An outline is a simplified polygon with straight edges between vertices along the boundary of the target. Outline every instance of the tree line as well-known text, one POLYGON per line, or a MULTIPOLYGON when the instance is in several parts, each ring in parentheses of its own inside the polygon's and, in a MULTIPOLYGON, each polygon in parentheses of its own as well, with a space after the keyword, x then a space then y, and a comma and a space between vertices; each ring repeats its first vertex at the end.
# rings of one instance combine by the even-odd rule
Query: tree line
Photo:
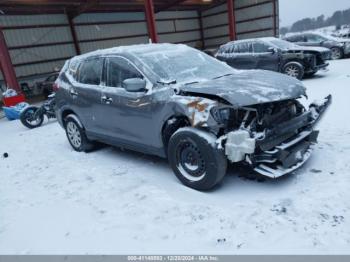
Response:
POLYGON ((350 24, 350 8, 348 9, 334 12, 333 15, 327 18, 326 19, 324 15, 321 15, 315 18, 306 18, 299 20, 296 22, 290 27, 283 27, 279 30, 281 34, 285 34, 291 32, 298 32, 302 31, 315 29, 330 26, 335 26, 338 28, 345 24, 350 24))

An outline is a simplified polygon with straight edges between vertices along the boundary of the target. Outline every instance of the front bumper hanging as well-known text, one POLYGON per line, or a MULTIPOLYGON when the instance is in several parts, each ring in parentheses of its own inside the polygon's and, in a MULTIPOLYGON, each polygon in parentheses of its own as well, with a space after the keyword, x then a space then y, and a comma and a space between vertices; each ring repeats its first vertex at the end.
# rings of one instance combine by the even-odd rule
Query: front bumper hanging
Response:
POLYGON ((288 121, 277 125, 273 128, 265 131, 262 137, 258 138, 251 137, 247 130, 241 129, 227 134, 224 138, 226 139, 225 152, 229 160, 234 163, 244 160, 257 172, 265 176, 276 178, 292 172, 304 164, 309 158, 317 141, 318 131, 312 130, 330 104, 332 99, 331 94, 320 102, 311 104, 308 111, 288 121))

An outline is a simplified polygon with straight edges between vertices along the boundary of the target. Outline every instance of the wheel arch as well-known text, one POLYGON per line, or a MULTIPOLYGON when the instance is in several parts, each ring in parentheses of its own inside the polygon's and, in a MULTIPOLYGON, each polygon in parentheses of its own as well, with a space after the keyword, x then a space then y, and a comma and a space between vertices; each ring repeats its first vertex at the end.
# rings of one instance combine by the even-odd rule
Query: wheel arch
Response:
POLYGON ((167 149, 169 141, 172 135, 179 129, 183 127, 190 126, 191 126, 191 123, 189 119, 186 115, 173 115, 168 117, 162 126, 161 133, 161 137, 163 145, 165 152, 167 152, 167 149))

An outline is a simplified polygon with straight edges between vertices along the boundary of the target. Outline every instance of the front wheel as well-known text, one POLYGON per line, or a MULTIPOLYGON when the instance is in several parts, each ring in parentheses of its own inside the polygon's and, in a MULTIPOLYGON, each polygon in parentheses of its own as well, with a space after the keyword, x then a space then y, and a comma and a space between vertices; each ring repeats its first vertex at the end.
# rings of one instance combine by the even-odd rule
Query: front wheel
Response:
POLYGON ((290 62, 285 65, 284 65, 283 69, 283 73, 289 76, 296 78, 300 80, 304 77, 304 69, 303 65, 298 62, 290 62))
POLYGON ((331 54, 332 52, 331 56, 332 60, 335 60, 343 58, 344 54, 343 56, 343 52, 342 49, 337 47, 333 47, 332 49, 331 47, 331 54))
POLYGON ((217 148, 215 143, 216 137, 210 133, 193 128, 187 127, 178 130, 170 139, 168 146, 168 159, 171 167, 179 180, 185 185, 194 189, 203 191, 211 189, 221 181, 226 173, 227 167, 227 160, 223 151, 217 148))
POLYGON ((31 129, 36 128, 42 125, 44 119, 44 115, 42 114, 36 114, 39 109, 38 107, 33 106, 29 106, 22 111, 20 115, 20 120, 23 125, 31 129))

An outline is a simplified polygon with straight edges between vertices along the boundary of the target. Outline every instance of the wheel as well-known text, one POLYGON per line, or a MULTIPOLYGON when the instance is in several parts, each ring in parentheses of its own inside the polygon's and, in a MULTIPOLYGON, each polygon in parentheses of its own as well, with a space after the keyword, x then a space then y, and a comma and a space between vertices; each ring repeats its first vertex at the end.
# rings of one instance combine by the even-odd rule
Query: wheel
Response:
POLYGON ((191 188, 202 191, 211 189, 221 181, 226 173, 227 167, 227 160, 223 150, 220 150, 215 146, 216 136, 194 128, 186 127, 178 130, 170 139, 168 146, 168 157, 169 163, 178 179, 185 185, 191 188))
POLYGON ((74 116, 70 115, 68 115, 65 119, 65 128, 67 137, 70 144, 76 152, 87 152, 93 149, 94 145, 86 136, 85 131, 80 125, 77 121, 74 116))
POLYGON ((34 115, 39 109, 40 108, 33 106, 29 106, 22 111, 20 115, 20 120, 22 124, 28 128, 33 129, 31 128, 36 128, 42 125, 44 119, 44 115, 42 114, 38 115, 35 119, 34 116, 34 115))
POLYGON ((300 80, 303 78, 304 74, 304 69, 303 65, 298 62, 288 62, 283 68, 283 73, 289 76, 296 78, 300 80))
POLYGON ((332 52, 331 56, 332 60, 335 60, 343 58, 343 53, 342 49, 337 47, 333 47, 332 49, 331 47, 331 52, 332 52))

